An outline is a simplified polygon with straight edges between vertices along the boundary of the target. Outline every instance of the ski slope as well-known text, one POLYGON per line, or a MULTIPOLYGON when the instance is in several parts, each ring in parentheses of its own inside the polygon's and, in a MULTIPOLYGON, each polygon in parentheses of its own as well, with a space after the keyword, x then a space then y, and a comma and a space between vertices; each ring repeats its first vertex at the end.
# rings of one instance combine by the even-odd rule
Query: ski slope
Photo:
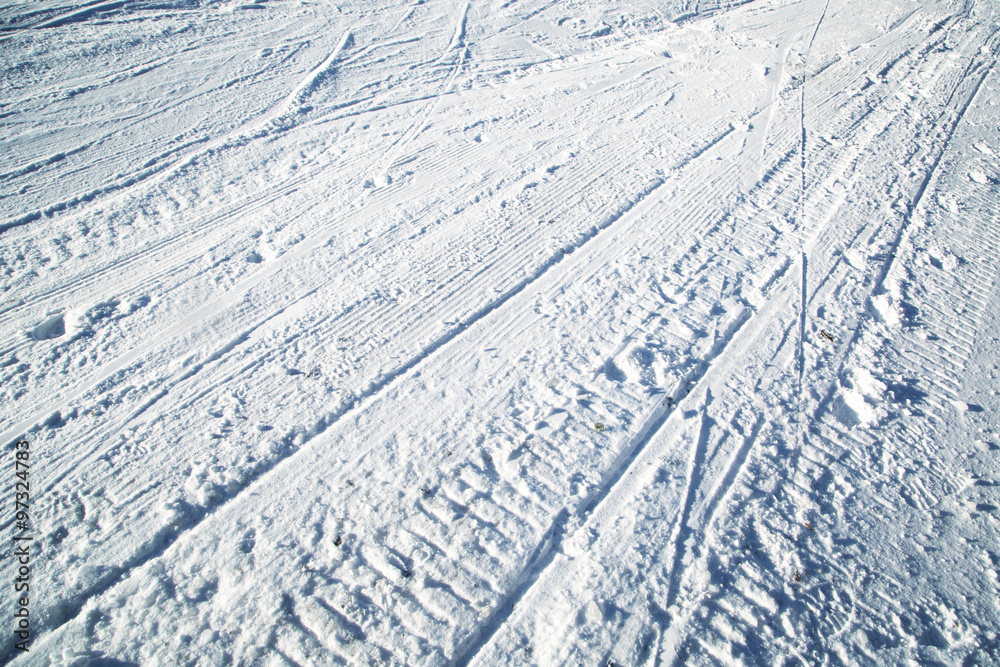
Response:
MULTIPOLYGON (((0 7, 4 77, 0 99, 0 445, 10 466, 0 527, 14 535, 14 442, 31 442, 31 650, 0 646, 1 661, 27 665, 355 665, 988 664, 1000 661, 1000 158, 1000 10, 991 0, 752 0, 748 2, 492 0, 198 2, 194 0, 45 1, 0 7)), ((13 583, 20 563, 4 552, 0 580, 13 583)))

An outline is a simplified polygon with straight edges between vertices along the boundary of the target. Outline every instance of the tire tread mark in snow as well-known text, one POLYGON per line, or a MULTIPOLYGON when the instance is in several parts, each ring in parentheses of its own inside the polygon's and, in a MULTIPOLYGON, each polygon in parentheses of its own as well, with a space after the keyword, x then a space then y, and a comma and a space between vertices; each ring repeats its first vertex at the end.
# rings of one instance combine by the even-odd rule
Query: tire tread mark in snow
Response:
MULTIPOLYGON (((664 184, 663 179, 656 179, 649 187, 631 199, 622 209, 599 225, 593 226, 569 249, 547 260, 529 276, 465 319, 460 324, 431 343, 405 363, 371 384, 341 413, 326 421, 323 429, 313 435, 317 435, 347 415, 368 403, 394 383, 444 347, 462 336, 468 329, 524 291, 567 258, 606 232, 664 184)), ((171 546, 199 525, 210 515, 243 497, 277 467, 285 463, 298 451, 309 445, 309 441, 297 448, 288 444, 285 451, 256 472, 235 494, 212 506, 201 508, 180 531, 161 535, 155 544, 126 560, 122 566, 114 568, 114 576, 106 579, 106 584, 67 604, 62 623, 46 630, 48 634, 73 621, 82 611, 86 598, 99 596, 108 590, 129 573, 158 558, 171 546)), ((30 423, 26 420, 8 431, 11 441, 36 422, 40 417, 30 423)), ((558 530, 560 522, 555 520, 548 528, 549 542, 556 542, 563 536, 558 530)), ((652 423, 648 423, 641 432, 641 438, 625 449, 633 454, 642 440, 649 437, 652 423)), ((553 553, 552 548, 543 548, 536 548, 534 560, 539 560, 553 553)), ((619 477, 624 471, 627 457, 620 456, 620 460, 613 468, 619 477)), ((605 493, 593 497, 586 509, 592 508, 605 493)), ((730 333, 718 342, 716 346, 732 337, 730 333)), ((705 363, 694 370, 704 373, 705 363)), ((600 487, 606 492, 611 488, 607 483, 600 487)), ((662 422, 665 415, 658 415, 657 424, 662 422)), ((736 329, 747 319, 737 321, 736 329)), ((137 352, 133 351, 128 358, 137 357, 137 352)), ((567 516, 565 510, 558 516, 567 516)), ((86 390, 76 390, 80 395, 86 390)), ((665 398, 661 406, 668 404, 665 398)), ((50 408, 43 413, 50 414, 50 408)))
MULTIPOLYGON (((594 512, 611 494, 622 481, 633 463, 678 407, 682 398, 698 389, 698 385, 724 353, 737 334, 753 316, 744 309, 743 315, 732 322, 705 358, 678 381, 675 391, 662 397, 641 421, 637 433, 624 444, 619 454, 590 495, 571 514, 581 519, 594 512)), ((510 617, 518 602, 527 597, 528 593, 552 563, 569 533, 567 527, 571 515, 565 507, 555 516, 543 541, 533 553, 519 583, 480 627, 457 651, 454 664, 463 666, 470 664, 510 617)))
MULTIPOLYGON (((904 218, 886 252, 887 257, 875 279, 875 288, 871 294, 877 294, 885 292, 885 282, 895 262, 895 256, 912 221, 914 213, 920 204, 960 123, 978 95, 986 78, 997 67, 996 46, 991 51, 993 59, 989 67, 985 67, 983 73, 979 78, 970 94, 956 111, 956 115, 948 128, 940 149, 918 185, 912 198, 908 203, 904 218)), ((837 391, 837 384, 835 381, 816 410, 817 414, 824 410, 833 400, 837 391)), ((853 349, 860 338, 862 327, 856 327, 853 335, 847 346, 848 351, 853 349)), ((986 40, 991 41, 1000 31, 994 30, 986 40)), ((843 365, 849 357, 848 353, 843 359, 840 374, 843 370, 843 365)), ((966 69, 965 77, 971 71, 971 67, 966 69)))
MULTIPOLYGON (((759 435, 760 428, 762 424, 762 418, 759 418, 750 436, 733 458, 721 485, 725 484, 728 479, 730 484, 736 479, 743 462, 749 454, 749 448, 759 435)), ((489 642, 489 638, 480 636, 475 641, 475 645, 459 657, 458 664, 465 664, 475 658, 475 652, 489 642)), ((503 605, 504 609, 500 617, 491 619, 488 623, 494 635, 502 623, 510 616, 512 605, 509 601, 503 605)), ((547 564, 543 562, 535 563, 534 571, 529 576, 530 581, 535 581, 542 575, 537 566, 547 564)), ((515 603, 525 595, 526 589, 531 587, 522 585, 514 597, 515 603)), ((712 502, 716 503, 721 497, 723 489, 720 485, 717 489, 712 502)), ((800 280, 800 290, 806 286, 801 284, 801 277, 804 273, 804 266, 799 266, 800 280)), ((800 259, 804 264, 807 259, 805 253, 802 253, 800 259)), ((800 301, 804 301, 806 295, 803 290, 800 294, 800 301)), ((548 557, 546 561, 551 561, 553 557, 548 557)))
MULTIPOLYGON (((50 218, 61 211, 94 201, 99 197, 126 190, 137 184, 161 174, 165 178, 195 163, 199 157, 227 146, 240 145, 243 140, 267 136, 276 123, 280 126, 282 120, 298 112, 309 96, 321 82, 331 74, 344 49, 348 47, 352 38, 352 32, 349 28, 343 35, 336 48, 322 63, 308 73, 286 98, 272 110, 255 119, 249 121, 248 126, 244 126, 205 147, 167 162, 149 165, 117 182, 98 187, 0 223, 0 235, 12 229, 26 225, 44 218, 50 218)), ((205 139, 194 143, 205 143, 205 139)))
MULTIPOLYGON (((520 291, 524 289, 524 286, 527 286, 525 285, 521 287, 518 291, 520 291)), ((446 340, 445 342, 447 342, 446 340)), ((553 525, 555 525, 554 523, 553 525)), ((586 241, 585 240, 585 242, 586 242, 586 241)), ((546 268, 547 268, 547 267, 546 266, 546 268)), ((544 272, 544 269, 543 270, 544 272)), ((508 298, 509 298, 509 297, 508 296, 508 298)), ((457 334, 456 333, 456 335, 457 335, 457 334)), ((443 344, 443 343, 442 342, 442 344, 443 344)), ((432 349, 432 351, 433 351, 433 350, 432 349)), ((428 352, 428 354, 429 354, 429 353, 428 352)), ((419 360, 418 361, 419 363, 419 360)), ((404 372, 405 372, 405 371, 404 370, 404 372)), ((390 380, 391 382, 391 379, 390 380)))

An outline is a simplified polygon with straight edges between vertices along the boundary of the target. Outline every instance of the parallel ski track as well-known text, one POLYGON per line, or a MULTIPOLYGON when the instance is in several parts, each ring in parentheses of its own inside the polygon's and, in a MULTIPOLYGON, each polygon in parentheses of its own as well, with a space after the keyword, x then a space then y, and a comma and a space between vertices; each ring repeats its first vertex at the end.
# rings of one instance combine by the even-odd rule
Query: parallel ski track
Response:
MULTIPOLYGON (((528 289, 543 275, 548 271, 556 266, 558 266, 561 260, 557 260, 554 264, 545 267, 540 274, 536 275, 532 280, 520 286, 514 294, 504 295, 507 297, 497 302, 487 313, 483 313, 467 323, 466 326, 471 326, 488 313, 498 309, 511 297, 528 289)), ((397 377, 399 377, 407 372, 438 349, 449 343, 460 335, 460 331, 452 335, 435 348, 430 350, 426 350, 420 357, 415 359, 410 365, 399 374, 390 379, 375 390, 369 397, 373 397, 380 391, 397 377)), ((159 556, 162 552, 162 549, 158 552, 153 554, 139 562, 135 563, 124 569, 123 573, 127 573, 142 564, 159 556)), ((602 231, 602 237, 607 230, 617 219, 609 222, 602 231)), ((240 495, 236 495, 227 502, 234 502, 240 495)), ((181 539, 184 534, 180 534, 174 539, 181 539)), ((583 247, 582 244, 573 249, 577 250, 583 247)), ((585 243, 596 237, 592 236, 583 243, 585 243)), ((188 530, 193 529, 197 524, 196 522, 195 526, 191 526, 188 530)), ((699 211, 699 213, 704 213, 704 211, 699 211)), ((261 476, 256 479, 261 479, 261 476)))
MULTIPOLYGON (((142 271, 138 282, 132 284, 126 279, 117 296, 123 298, 140 295, 154 285, 161 285, 166 277, 190 271, 191 259, 199 253, 192 254, 190 248, 213 247, 228 238, 228 231, 219 225, 220 221, 247 214, 281 200, 294 192, 301 184, 316 176, 315 171, 307 171, 282 184, 277 190, 266 193, 265 197, 222 210, 204 218, 202 222, 188 228, 181 234, 149 244, 136 253, 86 275, 41 292, 0 312, 5 322, 63 294, 79 293, 81 288, 100 283, 113 273, 120 284, 127 267, 138 266, 146 258, 155 254, 161 255, 169 248, 180 248, 169 261, 156 263, 159 270, 152 272, 142 271), (206 231, 211 233, 206 237, 198 236, 206 231)), ((351 162, 338 164, 338 169, 362 174, 370 172, 361 156, 354 156, 351 162)), ((287 212, 285 216, 294 219, 300 217, 316 206, 306 202, 287 212)), ((8 354, 27 344, 20 335, 3 347, 8 354)), ((171 172, 170 167, 190 162, 192 155, 183 155, 176 160, 161 166, 171 172)), ((319 232, 331 236, 338 231, 344 223, 331 227, 327 226, 319 232)), ((404 145, 412 140, 416 130, 426 123, 426 119, 404 136, 404 145)), ((453 81, 461 65, 452 70, 448 85, 453 81)), ((450 43, 442 57, 452 49, 450 43)), ((399 153, 401 148, 397 146, 393 153, 399 153)), ((236 131, 237 136, 245 131, 241 129, 236 131)), ((426 113, 433 113, 433 105, 426 113)), ((327 118, 316 122, 329 122, 327 118)), ((427 99, 439 99, 438 95, 427 99)), ((371 49, 370 45, 362 51, 371 49)))
MULTIPOLYGON (((500 617, 491 619, 486 626, 490 629, 488 635, 476 638, 474 642, 458 660, 458 664, 467 664, 473 661, 478 653, 490 640, 508 618, 519 601, 527 596, 533 584, 543 578, 547 569, 553 560, 550 555, 546 554, 534 557, 534 572, 529 572, 524 583, 514 595, 505 600, 500 607, 503 611, 500 617)), ((733 460, 726 470, 724 476, 720 479, 720 483, 730 480, 734 481, 739 472, 741 465, 740 461, 744 461, 748 458, 749 448, 759 435, 761 422, 759 420, 757 426, 753 430, 752 436, 740 449, 740 453, 734 456, 733 460)), ((684 578, 683 568, 671 576, 671 584, 668 597, 671 601, 675 599, 677 594, 677 587, 684 578)), ((564 540, 551 534, 546 534, 544 543, 552 547, 557 546, 564 540)), ((824 222, 829 222, 835 213, 839 204, 834 197, 833 205, 826 214, 820 216, 824 222)), ((675 565, 679 563, 683 553, 680 544, 680 538, 674 540, 675 565)), ((675 529, 675 533, 687 524, 687 509, 681 514, 675 529)), ((832 162, 840 164, 841 169, 845 168, 856 159, 858 152, 850 159, 837 159, 832 162)), ((814 240, 825 228, 820 226, 819 228, 814 227, 810 230, 814 240)), ((898 114, 896 113, 887 118, 883 127, 889 125, 898 114)), ((813 299, 825 282, 825 280, 813 290, 813 299)), ((713 496, 717 501, 720 495, 720 487, 717 486, 713 496)), ((714 515, 714 510, 710 507, 708 511, 708 523, 714 515)), ((805 267, 805 254, 800 259, 802 272, 805 267)), ((696 461, 704 458, 704 454, 699 455, 696 450, 694 456, 696 461)), ((692 392, 698 392, 701 384, 697 384, 692 388, 692 392)), ((689 480, 689 497, 692 485, 699 486, 689 480)), ((620 475, 614 478, 613 485, 621 479, 620 475)), ((836 180, 836 173, 829 179, 836 180)), ((807 295, 802 293, 804 303, 807 295)), ((610 495, 610 490, 604 496, 610 495)), ((690 502, 683 506, 690 506, 690 502)), ((927 48, 925 53, 931 49, 927 48)))
MULTIPOLYGON (((896 262, 895 255, 911 224, 914 214, 937 173, 941 160, 945 154, 958 127, 973 102, 978 95, 987 76, 995 70, 997 59, 997 51, 1000 45, 994 44, 989 50, 992 57, 989 66, 981 67, 984 71, 975 81, 971 94, 961 102, 961 106, 953 109, 955 116, 948 125, 943 140, 930 168, 926 171, 911 198, 907 203, 907 210, 903 221, 890 243, 886 258, 876 278, 874 294, 885 292, 885 280, 896 262)), ((832 401, 837 389, 836 381, 828 388, 819 410, 824 408, 832 401)), ((847 351, 854 350, 863 328, 857 327, 847 347, 847 351)), ((963 76, 956 85, 956 90, 973 71, 971 64, 963 71, 963 76)), ((995 41, 1000 30, 993 30, 987 39, 987 43, 995 41)), ((844 369, 843 364, 836 377, 840 378, 844 369)), ((843 358, 842 365, 849 357, 849 351, 843 358)))
MULTIPOLYGON (((940 152, 926 172, 916 192, 914 199, 908 202, 908 210, 903 223, 899 228, 893 250, 884 263, 881 273, 881 278, 874 286, 872 294, 884 288, 885 275, 889 270, 885 265, 896 264, 899 260, 891 258, 899 247, 899 236, 902 235, 936 171, 942 157, 946 153, 955 129, 971 103, 975 94, 974 92, 958 112, 958 116, 940 147, 940 152)), ((941 351, 928 357, 919 356, 927 363, 918 363, 915 370, 919 376, 930 379, 943 394, 954 398, 957 386, 949 380, 951 376, 934 373, 933 369, 949 364, 953 350, 950 344, 941 344, 941 351)), ((970 230, 970 235, 977 233, 980 229, 991 239, 986 242, 987 247, 995 249, 1000 243, 1000 231, 994 221, 984 221, 977 218, 977 230, 970 230)), ((822 437, 818 433, 812 432, 809 438, 811 446, 828 447, 838 451, 829 451, 830 460, 836 459, 840 451, 842 455, 849 450, 842 451, 842 446, 822 437), (826 444, 821 445, 817 437, 826 444)), ((832 285, 826 285, 828 279, 842 272, 835 271, 841 260, 838 258, 829 272, 825 274, 823 281, 815 289, 809 299, 810 304, 822 294, 827 293, 832 285)), ((835 377, 842 376, 844 365, 857 341, 858 333, 848 344, 839 346, 841 361, 835 377)), ((997 270, 984 270, 977 265, 985 284, 992 284, 996 278, 997 270)), ((671 655, 679 646, 679 637, 674 636, 666 651, 671 655)), ((945 330, 954 331, 959 322, 949 319, 944 326, 945 330)), ((921 301, 921 308, 925 308, 938 299, 930 298, 921 301)), ((703 639, 698 641, 705 650, 711 651, 710 644, 703 639)), ((942 291, 939 298, 943 299, 953 291, 953 287, 942 291)), ((754 589, 754 584, 746 580, 740 588, 754 589)), ((730 618, 729 622, 738 627, 745 625, 735 618, 730 618)), ((976 330, 975 316, 968 323, 972 331, 976 330)), ((696 591, 691 594, 692 599, 702 599, 702 595, 696 591)), ((868 446, 859 443, 857 451, 863 451, 868 446)), ((758 603, 752 599, 746 599, 752 608, 758 603)), ((957 372, 961 369, 962 363, 952 364, 957 372)), ((921 436, 912 440, 918 443, 925 439, 921 436)), ((847 620, 844 620, 839 624, 841 628, 846 627, 847 620)), ((720 641, 727 642, 725 635, 717 637, 720 641)), ((855 240, 867 230, 858 231, 855 240)), ((975 87, 976 92, 982 84, 981 79, 975 87)), ((797 458, 802 456, 802 450, 796 453, 797 458)), ((980 301, 978 311, 981 311, 983 301, 980 301)), ((855 327, 857 333, 864 327, 855 327)), ((989 67, 986 72, 992 72, 993 68, 989 67)), ((841 572, 846 577, 850 575, 846 572, 841 572)), ((971 65, 965 72, 972 70, 971 65)), ((904 356, 904 360, 909 359, 913 358, 904 356)), ((816 414, 822 410, 822 404, 816 414)), ((829 395, 824 404, 830 400, 829 395)))
MULTIPOLYGON (((475 309, 478 305, 473 295, 472 302, 467 305, 463 302, 457 305, 440 295, 428 295, 420 302, 427 306, 431 306, 432 311, 442 308, 452 312, 461 312, 475 309), (437 306, 433 307, 436 302, 437 306)), ((527 271, 531 271, 529 262, 533 262, 533 258, 522 258, 511 262, 507 273, 501 276, 500 284, 511 284, 516 285, 521 281, 519 277, 527 271)), ((282 307, 280 311, 265 315, 263 320, 236 337, 246 339, 250 332, 259 327, 263 322, 281 314, 282 311, 292 309, 296 305, 309 298, 322 289, 326 282, 319 285, 314 285, 308 292, 282 307)), ((539 202, 539 206, 546 214, 550 211, 557 210, 559 206, 564 204, 569 193, 558 189, 547 198, 539 202)), ((374 312, 368 312, 368 309, 357 310, 356 317, 363 317, 362 322, 370 324, 382 320, 390 308, 394 307, 392 303, 384 303, 374 312)), ((535 227, 529 224, 519 230, 519 234, 511 239, 507 244, 507 248, 516 248, 530 239, 535 227)), ((591 175, 584 176, 587 182, 592 183, 610 173, 607 167, 598 162, 593 162, 591 166, 591 175)), ((375 247, 369 245, 365 247, 366 256, 379 252, 381 248, 391 247, 396 243, 395 234, 385 238, 380 238, 375 247)), ((416 322, 410 304, 406 304, 408 313, 402 316, 406 318, 398 322, 397 331, 408 331, 416 322)), ((457 158, 462 157, 462 162, 471 161, 475 156, 465 155, 446 154, 434 162, 438 165, 454 165, 457 158)), ((351 331, 353 326, 357 323, 355 319, 350 318, 343 322, 338 322, 337 328, 333 333, 338 335, 351 331)), ((42 418, 53 411, 65 407, 66 401, 48 406, 37 413, 42 418)), ((104 379, 108 374, 104 373, 99 377, 92 381, 80 392, 76 391, 74 395, 81 395, 104 379)), ((238 294, 242 290, 251 289, 260 279, 252 275, 247 281, 251 281, 249 286, 232 290, 238 294)), ((609 207, 599 215, 608 216, 614 215, 614 207, 621 205, 614 202, 609 202, 609 207)), ((504 265, 501 257, 479 271, 480 275, 495 265, 504 265)), ((695 156, 716 143, 719 139, 713 139, 705 147, 694 152, 695 156)), ((220 358, 224 352, 218 352, 210 356, 214 360, 220 358)), ((576 186, 579 181, 563 185, 577 190, 576 186)), ((686 163, 691 157, 686 157, 679 160, 680 165, 686 163)), ((222 351, 233 348, 227 342, 222 351)), ((564 250, 564 253, 571 252, 575 249, 571 247, 564 250)), ((216 307, 206 312, 216 312, 220 309, 216 307)), ((431 312, 433 316, 443 315, 443 313, 431 312)), ((480 233, 490 234, 488 230, 482 229, 480 233)), ((433 256, 429 264, 437 263, 433 256)), ((461 285, 456 286, 456 292, 461 291, 461 285)), ((186 373, 184 379, 190 378, 192 374, 186 373)), ((272 276, 276 269, 273 264, 271 270, 272 276)), ((116 364, 115 371, 122 365, 116 364)), ((338 224, 333 231, 340 229, 338 224)), ((535 214, 545 217, 541 212, 535 214)), ((401 268, 397 268, 397 272, 403 271, 401 268)), ((614 172, 614 166, 609 170, 614 172)), ((405 192, 399 196, 405 197, 405 192)), ((475 274, 470 279, 477 278, 475 274)), ((467 153, 467 148, 462 150, 467 153)), ((133 353, 132 357, 138 358, 133 353)), ((330 235, 329 229, 326 235, 330 235)), ((462 272, 456 275, 462 276, 462 272)), ((94 440, 99 441, 100 437, 94 440)), ((232 295, 229 300, 233 300, 232 295)), ((415 312, 424 312, 420 310, 415 312)), ((390 283, 395 281, 389 280, 390 283)))
MULTIPOLYGON (((514 297, 523 293, 554 268, 563 263, 565 258, 573 255, 596 238, 606 236, 614 224, 626 217, 627 212, 649 197, 655 189, 644 194, 639 200, 628 205, 625 210, 605 220, 595 232, 587 236, 575 247, 544 264, 531 276, 503 294, 495 301, 477 312, 465 322, 425 348, 396 371, 371 385, 368 391, 356 399, 350 411, 354 411, 367 404, 398 379, 409 373, 425 360, 459 337, 477 322, 500 308, 514 297)), ((156 547, 128 560, 122 567, 116 569, 117 573, 124 576, 148 562, 157 558, 170 546, 196 528, 205 518, 224 506, 237 501, 279 465, 286 464, 290 457, 300 450, 296 449, 273 461, 266 469, 257 471, 256 477, 245 485, 237 494, 227 499, 224 503, 208 508, 187 525, 184 530, 161 541, 156 547)), ((67 623, 76 617, 82 608, 83 600, 70 605, 67 623)), ((710 181, 703 186, 705 200, 709 198, 714 188, 710 181)), ((99 595, 113 586, 109 584, 99 589, 88 592, 90 596, 99 595)), ((710 145, 717 143, 717 139, 711 139, 710 145)), ((247 334, 243 334, 239 339, 246 339, 247 334)), ((704 154, 705 150, 701 149, 697 153, 704 154)))

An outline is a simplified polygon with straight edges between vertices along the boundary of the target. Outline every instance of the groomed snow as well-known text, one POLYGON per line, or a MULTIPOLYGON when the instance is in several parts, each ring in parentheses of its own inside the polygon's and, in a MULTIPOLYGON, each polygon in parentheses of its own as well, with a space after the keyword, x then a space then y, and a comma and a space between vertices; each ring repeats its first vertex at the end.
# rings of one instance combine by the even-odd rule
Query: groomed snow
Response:
POLYGON ((7 474, 0 526, 9 541, 0 561, 6 623, 0 661, 26 665, 627 665, 1000 664, 1000 79, 1000 11, 992 0, 753 0, 743 3, 677 0, 271 0, 256 2, 190 0, 43 1, 0 6, 0 442, 7 474), (17 649, 18 571, 14 537, 30 535, 30 651, 17 649), (30 443, 30 526, 14 518, 18 441, 30 443))

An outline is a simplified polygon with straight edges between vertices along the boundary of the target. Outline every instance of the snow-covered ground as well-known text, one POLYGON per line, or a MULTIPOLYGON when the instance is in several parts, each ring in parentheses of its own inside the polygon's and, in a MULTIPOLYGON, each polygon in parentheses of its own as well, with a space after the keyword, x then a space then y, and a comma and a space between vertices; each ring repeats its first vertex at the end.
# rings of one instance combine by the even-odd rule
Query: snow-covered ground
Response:
POLYGON ((194 0, 8 1, 0 10, 0 414, 4 540, 30 535, 30 651, 15 648, 18 559, 9 547, 0 560, 5 622, 0 660, 29 665, 340 665, 1000 664, 1000 79, 1000 6, 991 0, 689 0, 271 0, 259 3, 194 0), (15 520, 15 482, 30 479, 30 526, 15 520), (15 478, 16 441, 30 443, 29 475, 15 478))

